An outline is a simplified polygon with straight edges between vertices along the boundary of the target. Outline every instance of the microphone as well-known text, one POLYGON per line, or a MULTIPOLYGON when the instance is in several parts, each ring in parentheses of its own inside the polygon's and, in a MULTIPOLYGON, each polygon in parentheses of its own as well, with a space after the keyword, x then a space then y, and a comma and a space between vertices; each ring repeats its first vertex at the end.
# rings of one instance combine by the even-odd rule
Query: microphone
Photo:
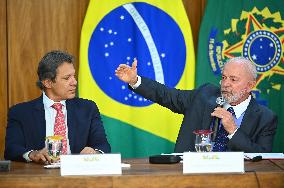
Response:
MULTIPOLYGON (((214 117, 212 123, 213 121, 212 132, 213 130, 212 137, 212 141, 215 141, 217 135, 218 129, 218 128, 220 124, 221 119, 216 117, 214 117)), ((223 107, 223 105, 224 105, 226 101, 224 97, 222 96, 216 98, 216 102, 217 106, 215 107, 223 107)))
POLYGON ((224 97, 222 96, 218 97, 217 96, 216 101, 217 107, 222 107, 225 103, 226 101, 224 97))

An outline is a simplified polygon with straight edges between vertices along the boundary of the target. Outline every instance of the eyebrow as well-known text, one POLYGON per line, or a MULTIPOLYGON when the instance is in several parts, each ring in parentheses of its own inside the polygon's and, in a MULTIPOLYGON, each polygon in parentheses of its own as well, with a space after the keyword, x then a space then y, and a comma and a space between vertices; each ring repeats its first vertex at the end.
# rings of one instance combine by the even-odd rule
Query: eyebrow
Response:
POLYGON ((224 76, 226 80, 227 79, 231 79, 232 80, 233 79, 237 81, 239 81, 241 78, 238 76, 230 76, 222 75, 222 80, 224 76))
POLYGON ((72 74, 71 72, 71 74, 67 74, 62 76, 62 78, 67 77, 73 76, 74 75, 75 77, 76 73, 72 74))
POLYGON ((241 78, 238 76, 228 76, 231 78, 241 78))
POLYGON ((222 76, 228 77, 232 78, 231 77, 237 78, 241 78, 239 76, 231 75, 225 75, 223 72, 222 76))

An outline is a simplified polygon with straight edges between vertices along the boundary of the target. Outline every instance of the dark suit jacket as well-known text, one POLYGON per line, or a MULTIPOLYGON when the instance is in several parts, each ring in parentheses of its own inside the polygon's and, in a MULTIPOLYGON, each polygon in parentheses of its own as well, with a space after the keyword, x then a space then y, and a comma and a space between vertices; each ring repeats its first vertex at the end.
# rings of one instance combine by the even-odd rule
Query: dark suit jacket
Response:
MULTIPOLYGON (((8 115, 8 123, 6 131, 5 156, 5 159, 22 161, 25 159, 21 156, 26 152, 32 150, 39 150, 45 147, 46 127, 44 106, 42 96, 34 100, 16 105, 10 108, 8 115)), ((68 135, 70 147, 72 153, 79 153, 85 147, 91 147, 95 149, 99 149, 105 152, 110 152, 110 146, 107 140, 99 111, 95 103, 89 100, 74 98, 66 101, 67 117, 68 135)))
MULTIPOLYGON (((193 133, 194 130, 209 129, 212 119, 211 114, 216 106, 216 98, 220 96, 220 88, 210 84, 204 85, 194 90, 178 90, 173 88, 169 88, 155 81, 142 77, 142 82, 140 86, 134 90, 137 93, 152 101, 157 103, 167 108, 176 113, 183 114, 184 116, 176 143, 174 152, 195 151, 195 136, 193 133)), ((267 108, 256 103, 255 99, 252 98, 248 107, 245 113, 240 127, 232 138, 228 143, 228 150, 234 151, 255 152, 271 152, 272 148, 273 138, 275 134, 277 125, 277 118, 272 111, 267 108)))

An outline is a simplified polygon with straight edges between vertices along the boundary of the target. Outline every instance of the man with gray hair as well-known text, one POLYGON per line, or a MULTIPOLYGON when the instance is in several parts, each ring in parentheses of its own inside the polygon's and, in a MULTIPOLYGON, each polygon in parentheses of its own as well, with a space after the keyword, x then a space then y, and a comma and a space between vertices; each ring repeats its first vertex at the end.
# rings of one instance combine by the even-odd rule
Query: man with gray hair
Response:
POLYGON ((252 97, 251 91, 255 87, 256 81, 256 69, 254 63, 243 57, 237 57, 228 60, 224 65, 222 73, 222 78, 220 82, 221 88, 211 84, 206 84, 194 90, 180 90, 168 87, 150 79, 137 75, 137 62, 135 59, 131 67, 125 64, 121 64, 116 70, 116 76, 123 81, 130 85, 130 89, 146 98, 167 108, 176 113, 183 114, 184 116, 176 143, 174 152, 195 151, 195 136, 193 132, 196 130, 216 130, 216 136, 214 139, 215 144, 212 148, 213 151, 226 151, 263 152, 271 152, 273 140, 277 126, 277 118, 271 110, 264 106, 257 104, 256 100, 252 97), (216 104, 216 99, 224 99, 222 106, 216 104))
POLYGON ((77 84, 73 56, 61 51, 51 51, 46 54, 39 63, 38 70, 38 78, 37 85, 42 91, 42 95, 38 98, 28 102, 18 104, 10 108, 8 115, 8 122, 6 134, 5 153, 5 159, 20 161, 31 161, 40 163, 53 162, 45 146, 45 137, 56 135, 62 137, 62 154, 69 154, 74 153, 89 154, 110 152, 110 146, 107 140, 105 132, 97 105, 92 101, 75 97, 77 84))

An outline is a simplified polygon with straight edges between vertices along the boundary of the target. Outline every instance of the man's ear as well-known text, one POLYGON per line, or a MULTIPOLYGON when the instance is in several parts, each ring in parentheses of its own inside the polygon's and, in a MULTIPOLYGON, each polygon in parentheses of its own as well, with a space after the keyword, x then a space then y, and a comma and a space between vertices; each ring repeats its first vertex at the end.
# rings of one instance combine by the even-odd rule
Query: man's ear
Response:
POLYGON ((45 88, 51 88, 52 87, 52 83, 54 83, 49 79, 45 79, 47 80, 43 80, 42 83, 43 84, 45 88))
POLYGON ((256 85, 256 82, 257 81, 253 80, 248 82, 248 86, 251 92, 255 87, 256 85))

